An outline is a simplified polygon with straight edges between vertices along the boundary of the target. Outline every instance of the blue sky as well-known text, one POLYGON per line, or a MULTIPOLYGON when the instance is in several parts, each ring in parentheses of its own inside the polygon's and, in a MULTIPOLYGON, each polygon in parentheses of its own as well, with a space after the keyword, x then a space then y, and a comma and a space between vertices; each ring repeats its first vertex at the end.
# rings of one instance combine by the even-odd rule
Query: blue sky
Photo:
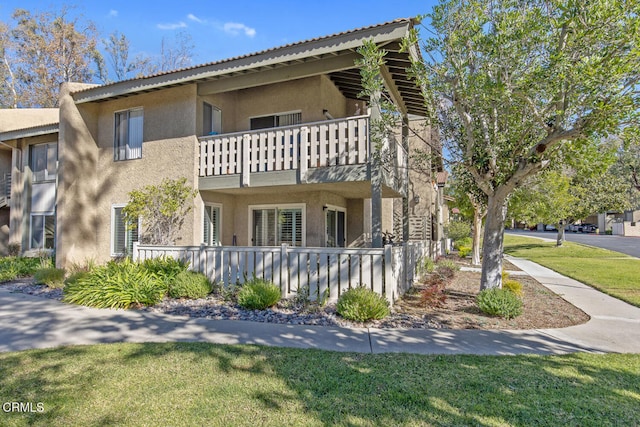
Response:
POLYGON ((182 0, 145 2, 116 0, 105 2, 92 1, 80 2, 49 0, 22 0, 10 3, 0 3, 0 21, 10 22, 13 11, 19 7, 33 12, 40 11, 60 10, 63 5, 73 5, 72 14, 80 14, 97 24, 101 35, 105 37, 117 30, 126 35, 131 43, 130 58, 139 54, 158 55, 163 37, 168 41, 173 41, 177 32, 184 31, 191 36, 195 47, 194 64, 204 63, 254 52, 290 43, 384 22, 399 18, 412 17, 430 12, 437 0, 382 0, 356 1, 338 0, 308 1, 202 1, 182 0))

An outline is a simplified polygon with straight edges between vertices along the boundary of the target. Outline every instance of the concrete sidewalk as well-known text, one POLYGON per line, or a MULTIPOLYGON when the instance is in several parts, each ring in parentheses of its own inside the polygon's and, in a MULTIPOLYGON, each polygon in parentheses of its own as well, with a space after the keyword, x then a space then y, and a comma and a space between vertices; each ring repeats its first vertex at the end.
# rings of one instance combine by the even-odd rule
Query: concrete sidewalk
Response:
POLYGON ((412 330, 281 325, 256 322, 197 319, 128 310, 104 310, 66 304, 50 299, 10 292, 0 287, 0 351, 14 351, 35 348, 47 348, 59 346, 116 342, 144 342, 199 341, 224 344, 249 344, 368 353, 401 352, 428 354, 473 354, 496 355, 533 354, 561 354, 575 352, 625 352, 640 353, 640 309, 605 295, 577 282, 528 261, 512 259, 510 261, 546 286, 589 314, 593 318, 583 325, 560 329, 510 331, 499 330, 412 330))

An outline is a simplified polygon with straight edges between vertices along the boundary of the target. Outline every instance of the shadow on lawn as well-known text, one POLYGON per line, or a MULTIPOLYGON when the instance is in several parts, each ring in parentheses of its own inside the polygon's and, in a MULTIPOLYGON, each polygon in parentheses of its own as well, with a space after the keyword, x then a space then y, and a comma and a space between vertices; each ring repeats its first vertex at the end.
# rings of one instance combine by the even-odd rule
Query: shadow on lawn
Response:
MULTIPOLYGON (((69 404, 87 397, 98 398, 102 383, 110 381, 110 373, 125 366, 143 373, 161 365, 172 367, 165 375, 185 373, 202 380, 191 387, 210 389, 197 400, 182 401, 184 389, 163 389, 162 393, 176 397, 167 424, 184 423, 195 409, 203 412, 198 416, 207 417, 206 409, 214 399, 227 399, 229 419, 245 425, 257 419, 268 425, 283 415, 295 421, 301 409, 308 422, 330 425, 486 425, 501 424, 636 425, 640 420, 637 409, 640 386, 640 368, 637 355, 598 355, 580 354, 550 357, 530 356, 500 357, 463 356, 375 355, 249 346, 227 346, 202 343, 165 343, 161 344, 121 344, 104 346, 74 347, 18 353, 0 354, 0 398, 4 401, 32 402, 46 398, 46 411, 42 414, 0 414, 16 424, 58 424, 69 419, 69 404), (216 379, 229 381, 237 378, 240 395, 226 395, 226 388, 219 388, 216 379), (285 384, 284 391, 271 391, 267 380, 285 384), (26 368, 25 364, 37 366, 37 370, 26 368), (68 371, 74 371, 70 382, 68 371)), ((119 424, 125 415, 112 411, 92 420, 92 425, 119 424)), ((136 396, 123 395, 121 404, 128 408, 127 400, 135 401, 136 396)), ((133 418, 144 425, 146 413, 133 414, 133 418)), ((154 387, 151 378, 141 387, 154 387)))

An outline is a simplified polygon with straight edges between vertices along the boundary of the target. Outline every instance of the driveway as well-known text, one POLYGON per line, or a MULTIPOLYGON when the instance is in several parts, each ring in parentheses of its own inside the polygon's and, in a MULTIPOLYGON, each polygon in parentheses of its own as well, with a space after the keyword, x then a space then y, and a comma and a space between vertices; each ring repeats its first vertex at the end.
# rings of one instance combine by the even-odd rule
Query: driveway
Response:
MULTIPOLYGON (((640 258, 640 238, 608 235, 601 235, 582 233, 565 232, 566 241, 574 242, 597 247, 614 251, 640 258)), ((507 230, 506 233, 509 234, 534 237, 556 240, 557 232, 545 232, 513 230, 507 230)))

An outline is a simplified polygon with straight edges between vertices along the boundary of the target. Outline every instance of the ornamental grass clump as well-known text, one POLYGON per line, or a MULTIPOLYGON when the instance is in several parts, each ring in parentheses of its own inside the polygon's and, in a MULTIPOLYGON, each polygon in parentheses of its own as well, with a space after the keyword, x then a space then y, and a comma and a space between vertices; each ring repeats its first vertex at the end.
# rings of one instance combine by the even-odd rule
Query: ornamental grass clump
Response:
POLYGON ((179 274, 187 270, 189 263, 166 256, 163 256, 155 258, 147 259, 142 262, 142 267, 150 272, 155 274, 169 285, 173 283, 179 274))
POLYGON ((14 280, 18 278, 32 276, 41 266, 41 262, 40 258, 16 257, 5 257, 0 259, 0 282, 9 281, 14 280))
POLYGON ((34 273, 34 284, 46 285, 50 288, 62 288, 64 285, 65 274, 66 274, 65 270, 52 267, 42 268, 38 270, 34 273))
POLYGON ((239 305, 245 308, 255 310, 262 310, 273 306, 279 302, 281 297, 280 288, 273 283, 263 279, 253 278, 245 283, 241 288, 237 296, 237 301, 239 305))
POLYGON ((498 316, 507 319, 514 318, 522 314, 523 304, 520 298, 510 290, 499 288, 489 288, 481 291, 476 298, 477 304, 482 311, 492 316, 498 316))
POLYGON ((364 287, 358 287, 347 290, 339 298, 336 307, 337 312, 346 319, 361 322, 374 319, 382 319, 386 317, 390 314, 389 305, 388 301, 382 296, 364 287))
POLYGON ((184 298, 195 299, 204 298, 212 292, 212 285, 205 275, 201 273, 186 270, 177 274, 173 280, 169 285, 168 295, 172 298, 184 298))
POLYGON ((67 280, 64 289, 63 301, 83 305, 99 308, 121 308, 126 309, 132 307, 154 305, 162 300, 168 289, 166 283, 155 274, 143 268, 138 264, 126 259, 120 262, 110 262, 103 266, 96 267, 88 273, 80 274, 72 280, 67 280))

